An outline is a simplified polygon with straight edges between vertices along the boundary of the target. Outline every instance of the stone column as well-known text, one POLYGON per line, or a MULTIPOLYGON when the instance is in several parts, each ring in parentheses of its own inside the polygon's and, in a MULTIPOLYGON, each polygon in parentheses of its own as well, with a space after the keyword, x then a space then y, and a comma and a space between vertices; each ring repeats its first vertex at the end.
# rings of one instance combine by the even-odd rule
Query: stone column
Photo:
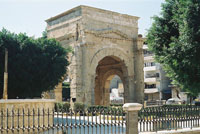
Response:
POLYGON ((4 86, 3 95, 3 99, 8 99, 8 94, 7 96, 8 88, 8 51, 9 50, 5 49, 5 63, 4 76, 4 86))
POLYGON ((138 111, 142 108, 142 104, 136 103, 127 103, 123 105, 123 110, 126 111, 127 115, 126 118, 127 116, 126 121, 127 119, 126 134, 138 134, 138 111))
POLYGON ((62 102, 62 82, 58 83, 58 84, 54 90, 55 98, 56 101, 61 102, 62 102))
POLYGON ((143 47, 143 42, 144 40, 141 35, 138 35, 137 41, 135 46, 134 55, 134 75, 135 93, 134 91, 135 97, 135 101, 133 102, 137 102, 143 104, 144 100, 144 70, 143 72, 144 64, 143 47))
POLYGON ((105 106, 109 106, 110 102, 110 86, 111 80, 106 80, 105 84, 105 88, 103 90, 103 105, 105 106))

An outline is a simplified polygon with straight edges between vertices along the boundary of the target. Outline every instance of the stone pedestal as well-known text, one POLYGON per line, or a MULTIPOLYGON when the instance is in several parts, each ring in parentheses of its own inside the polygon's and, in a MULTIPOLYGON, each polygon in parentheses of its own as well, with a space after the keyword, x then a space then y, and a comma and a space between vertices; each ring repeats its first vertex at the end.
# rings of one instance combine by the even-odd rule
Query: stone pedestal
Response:
POLYGON ((123 105, 123 110, 127 112, 127 117, 126 115, 127 119, 126 134, 138 134, 138 111, 142 108, 142 104, 136 103, 127 103, 123 105))
POLYGON ((4 86, 3 95, 3 99, 8 99, 7 91, 8 87, 8 73, 6 72, 4 72, 4 86))

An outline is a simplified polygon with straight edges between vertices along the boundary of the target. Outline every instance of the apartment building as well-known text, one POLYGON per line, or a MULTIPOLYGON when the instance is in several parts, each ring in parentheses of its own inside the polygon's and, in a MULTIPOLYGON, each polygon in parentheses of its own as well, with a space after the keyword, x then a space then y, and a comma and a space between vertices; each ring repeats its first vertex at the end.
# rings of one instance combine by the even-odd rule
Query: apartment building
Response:
POLYGON ((143 45, 144 59, 144 79, 145 87, 144 91, 145 95, 145 100, 150 100, 148 101, 157 100, 166 100, 169 98, 171 98, 171 90, 169 84, 170 86, 170 82, 169 78, 167 78, 165 73, 162 68, 162 66, 158 63, 156 63, 153 56, 154 56, 152 52, 148 50, 148 48, 147 44, 145 44, 143 45))

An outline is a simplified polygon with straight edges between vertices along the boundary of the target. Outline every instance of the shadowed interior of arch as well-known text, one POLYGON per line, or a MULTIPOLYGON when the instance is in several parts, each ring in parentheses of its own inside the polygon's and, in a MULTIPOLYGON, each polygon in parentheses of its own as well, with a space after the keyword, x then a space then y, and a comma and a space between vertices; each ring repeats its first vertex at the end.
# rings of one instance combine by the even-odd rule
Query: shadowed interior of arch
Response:
POLYGON ((98 65, 96 69, 95 86, 95 105, 105 105, 105 106, 110 104, 110 85, 111 81, 115 75, 119 76, 123 84, 124 90, 124 94, 126 94, 126 90, 128 86, 127 75, 127 69, 124 63, 119 57, 111 56, 107 56, 98 62, 98 65))

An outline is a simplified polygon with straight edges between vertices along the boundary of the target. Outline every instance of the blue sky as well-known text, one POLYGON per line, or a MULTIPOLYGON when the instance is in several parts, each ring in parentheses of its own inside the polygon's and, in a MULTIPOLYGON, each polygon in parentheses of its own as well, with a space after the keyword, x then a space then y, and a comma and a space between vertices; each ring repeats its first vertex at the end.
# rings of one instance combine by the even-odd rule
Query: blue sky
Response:
POLYGON ((5 28, 12 32, 18 33, 20 32, 24 32, 31 36, 40 37, 46 26, 45 20, 56 15, 61 13, 65 11, 80 5, 86 5, 113 11, 121 13, 140 17, 139 22, 139 33, 145 35, 147 30, 151 25, 152 21, 151 17, 155 15, 159 15, 161 8, 161 4, 165 0, 0 0, 0 29, 5 28))

